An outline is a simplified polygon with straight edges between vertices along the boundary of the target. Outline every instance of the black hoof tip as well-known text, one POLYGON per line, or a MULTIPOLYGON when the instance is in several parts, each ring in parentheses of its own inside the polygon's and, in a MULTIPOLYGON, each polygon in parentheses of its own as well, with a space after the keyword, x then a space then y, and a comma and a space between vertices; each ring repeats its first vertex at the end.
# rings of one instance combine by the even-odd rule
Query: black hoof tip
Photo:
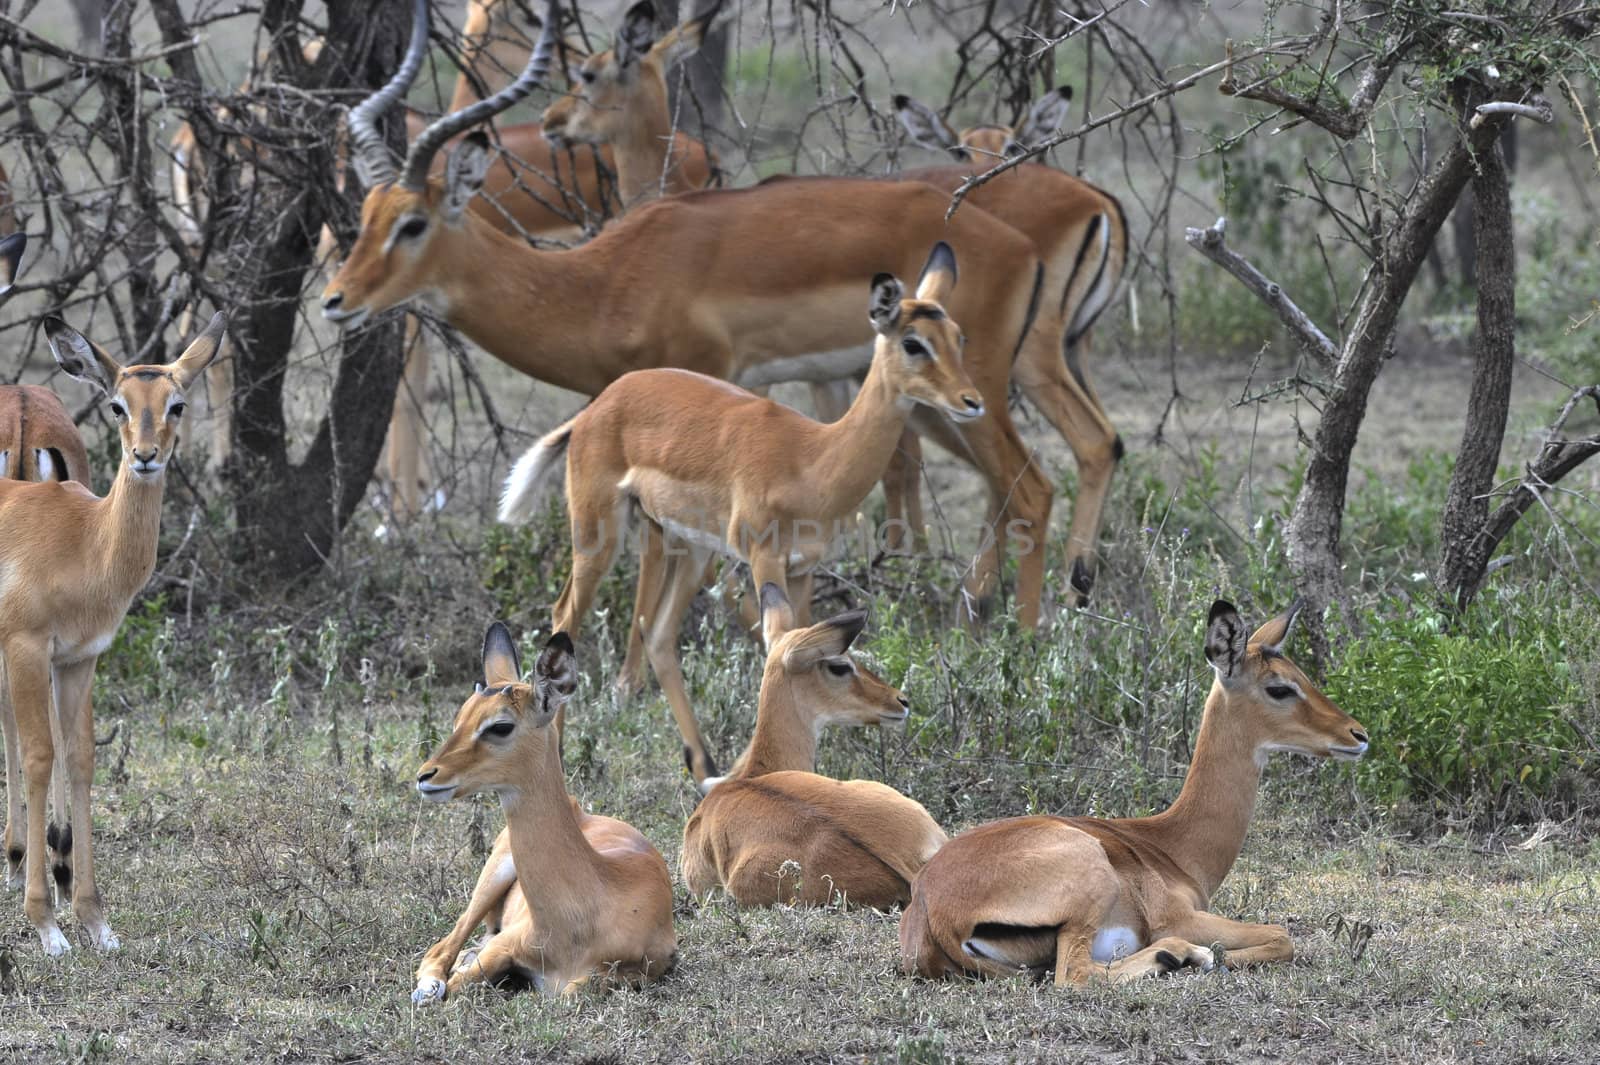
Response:
POLYGON ((1183 967, 1183 961, 1179 957, 1164 949, 1156 953, 1154 960, 1167 971, 1175 971, 1183 967))

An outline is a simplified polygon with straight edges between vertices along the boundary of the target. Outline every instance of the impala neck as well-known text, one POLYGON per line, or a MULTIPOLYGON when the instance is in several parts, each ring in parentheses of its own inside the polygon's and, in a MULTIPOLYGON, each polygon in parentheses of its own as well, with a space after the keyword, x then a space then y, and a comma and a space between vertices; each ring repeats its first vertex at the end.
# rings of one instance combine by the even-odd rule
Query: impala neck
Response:
POLYGON ((1207 701, 1189 770, 1178 799, 1168 809, 1147 822, 1159 831, 1161 848, 1196 881, 1208 900, 1226 877, 1242 848, 1257 798, 1262 766, 1256 760, 1257 739, 1239 727, 1239 722, 1227 712, 1225 690, 1215 682, 1207 701))
POLYGON ((602 861, 584 836, 573 804, 567 792, 557 749, 552 737, 542 757, 526 761, 522 778, 500 794, 518 879, 537 928, 547 936, 587 923, 606 889, 602 861))
POLYGON ((854 402, 838 421, 820 426, 818 434, 819 444, 812 462, 816 472, 811 480, 825 506, 819 506, 815 513, 839 515, 857 506, 884 474, 906 424, 911 401, 904 399, 889 380, 881 340, 867 375, 854 402))
POLYGON ((442 293, 445 318, 488 352, 521 372, 551 384, 594 396, 630 366, 619 364, 628 357, 619 330, 629 325, 626 313, 581 313, 583 308, 595 308, 609 286, 603 265, 591 251, 593 244, 561 252, 540 251, 497 230, 469 211, 453 239, 438 242, 437 290, 442 293))
POLYGON ((681 175, 682 160, 670 158, 676 142, 669 114, 664 80, 658 78, 659 85, 649 87, 650 95, 659 97, 649 103, 626 107, 621 112, 622 126, 611 138, 619 192, 625 209, 660 195, 663 190, 669 193, 687 191, 681 175))
POLYGON ((761 686, 755 728, 748 746, 729 773, 729 777, 752 777, 779 771, 798 771, 811 772, 815 770, 818 736, 814 723, 803 718, 796 704, 787 672, 780 665, 767 671, 761 686))
POLYGON ((165 471, 152 478, 136 477, 124 459, 107 495, 100 502, 102 520, 98 528, 99 557, 103 566, 105 586, 125 593, 128 600, 145 584, 154 568, 165 485, 165 471))

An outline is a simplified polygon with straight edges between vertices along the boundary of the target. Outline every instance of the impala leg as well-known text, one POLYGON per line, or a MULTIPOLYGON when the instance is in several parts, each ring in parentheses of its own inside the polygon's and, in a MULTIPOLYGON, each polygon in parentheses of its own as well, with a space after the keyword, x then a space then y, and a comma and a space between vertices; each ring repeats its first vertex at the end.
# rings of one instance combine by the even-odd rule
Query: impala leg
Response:
POLYGON ((50 781, 50 804, 45 840, 50 854, 50 869, 55 886, 57 907, 64 905, 71 896, 73 839, 68 800, 68 785, 71 778, 68 764, 69 734, 64 730, 70 727, 71 715, 62 715, 60 701, 63 697, 60 678, 54 680, 53 696, 56 704, 50 715, 51 737, 55 755, 50 781))
POLYGON ((1124 983, 1172 972, 1185 967, 1193 967, 1210 972, 1215 966, 1214 954, 1210 949, 1177 936, 1167 936, 1127 957, 1114 962, 1103 970, 1106 978, 1114 983, 1124 983))
POLYGON ((479 876, 467 908, 454 924, 449 934, 428 950, 418 968, 416 987, 412 994, 412 1002, 421 1005, 442 999, 446 994, 450 972, 467 941, 479 924, 492 923, 494 915, 517 878, 508 837, 504 832, 497 841, 479 876))
POLYGON ((1253 965, 1291 961, 1294 956, 1294 947, 1287 930, 1282 926, 1237 921, 1206 912, 1197 911, 1172 930, 1176 936, 1198 943, 1220 944, 1224 950, 1223 964, 1230 969, 1253 965))
POLYGON ((444 994, 428 1000, 435 1001, 439 998, 452 997, 460 993, 467 986, 478 983, 494 984, 506 978, 517 966, 517 949, 520 936, 513 934, 502 934, 491 939, 470 963, 462 966, 449 975, 444 994))
POLYGON ((704 743, 687 694, 682 674, 678 643, 682 622, 699 587, 705 568, 705 557, 685 547, 686 553, 673 560, 669 580, 645 642, 651 666, 668 702, 684 743, 685 762, 697 786, 708 777, 717 775, 717 769, 704 743))
POLYGON ((1079 466, 1079 479, 1066 558, 1070 579, 1079 607, 1086 605, 1093 583, 1099 531, 1114 471, 1124 451, 1120 438, 1091 393, 1055 358, 1041 373, 1038 357, 1018 367, 1018 380, 1026 394, 1068 443, 1079 466))
POLYGON ((908 428, 903 434, 892 456, 884 478, 886 529, 882 541, 883 548, 890 553, 924 552, 927 547, 924 516, 921 503, 920 486, 923 463, 920 437, 908 428))
POLYGON ((102 898, 97 886, 94 863, 91 793, 94 772, 95 746, 90 694, 97 659, 92 657, 56 669, 57 707, 61 717, 72 796, 72 818, 62 853, 71 860, 72 907, 79 923, 87 932, 94 946, 102 950, 116 950, 121 945, 105 918, 102 898))
POLYGON ((4 834, 7 868, 6 888, 14 890, 21 888, 24 882, 24 844, 18 833, 25 832, 23 798, 24 782, 19 747, 18 730, 9 695, 9 685, 5 684, 5 692, 0 693, 0 728, 4 734, 7 799, 7 818, 4 834))
POLYGON ((13 640, 4 647, 9 691, 18 731, 26 793, 26 819, 24 911, 40 938, 47 955, 58 956, 71 948, 56 922, 52 897, 47 884, 46 802, 54 760, 50 718, 51 674, 46 648, 27 640, 13 640))
POLYGON ((643 689, 648 665, 644 647, 644 634, 651 620, 656 616, 672 563, 665 553, 664 533, 654 521, 646 520, 641 523, 640 550, 640 566, 632 617, 630 622, 625 655, 615 686, 619 695, 626 701, 643 689))
POLYGON ((811 609, 813 594, 814 572, 808 567, 804 572, 788 575, 786 591, 793 609, 795 620, 795 627, 805 627, 812 624, 812 614, 811 609))
POLYGON ((429 382, 431 354, 416 315, 407 315, 405 321, 407 355, 402 381, 396 394, 388 435, 387 472, 392 492, 392 508, 397 521, 407 522, 420 513, 424 478, 422 456, 425 427, 423 404, 429 382))

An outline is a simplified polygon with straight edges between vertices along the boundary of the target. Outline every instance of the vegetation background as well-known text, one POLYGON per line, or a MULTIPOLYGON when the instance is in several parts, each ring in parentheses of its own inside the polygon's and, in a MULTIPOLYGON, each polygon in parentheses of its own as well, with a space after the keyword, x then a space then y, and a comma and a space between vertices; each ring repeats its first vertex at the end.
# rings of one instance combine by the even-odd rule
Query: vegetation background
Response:
MULTIPOLYGON (((1435 588, 1440 522, 1469 388, 1473 293, 1450 233, 1410 298, 1355 453, 1327 691, 1373 733, 1374 751, 1354 769, 1278 759, 1267 770, 1253 835, 1214 907, 1235 917, 1287 922, 1301 956, 1289 967, 1070 993, 1024 983, 925 985, 897 974, 894 915, 784 910, 749 913, 679 894, 680 969, 656 990, 555 1002, 486 990, 423 1012, 408 1002, 416 960, 458 914, 501 818, 491 802, 423 808, 410 780, 474 681, 483 626, 502 616, 534 647, 564 576, 568 548, 559 506, 525 530, 492 524, 493 488, 525 441, 581 404, 473 352, 439 372, 430 458, 445 506, 404 527, 362 505, 313 576, 289 580, 234 547, 238 515, 203 468, 204 432, 195 432, 170 499, 157 575, 102 662, 95 698, 103 744, 96 811, 103 886, 123 952, 45 961, 15 903, 0 920, 0 1055, 19 1061, 783 1060, 1588 1061, 1600 1039, 1600 911, 1594 817, 1600 725, 1597 468, 1580 470, 1514 531, 1479 601, 1458 617, 1435 588)), ((1141 249, 1128 296, 1094 333, 1090 369, 1130 450, 1116 481, 1093 606, 1071 611, 1065 573, 1051 569, 1047 628, 1032 637, 1001 618, 975 633, 954 628, 952 595, 979 498, 975 477, 938 456, 927 471, 937 551, 927 559, 840 557, 822 584, 823 607, 872 606, 865 650, 915 706, 903 733, 827 736, 820 772, 883 779, 919 800, 951 831, 1019 812, 1142 814, 1176 795, 1210 678, 1199 650, 1206 605, 1222 594, 1259 620, 1283 608, 1294 593, 1282 542, 1318 409, 1294 387, 1307 362, 1270 311, 1182 242, 1182 230, 1227 215, 1230 236, 1321 321, 1335 320, 1360 268, 1299 176, 1327 139, 1304 126, 1248 137, 1269 109, 1218 94, 1209 80, 1171 99, 1170 119, 1132 117, 1056 148, 1052 161, 1122 196, 1141 249)), ((742 6, 730 34, 720 152, 736 184, 786 170, 848 172, 937 161, 843 98, 857 90, 820 30, 834 26, 867 62, 860 83, 881 112, 894 91, 949 103, 961 42, 986 6, 858 3, 742 6)), ((1563 400, 1597 375, 1600 220, 1584 116, 1558 100, 1552 125, 1523 125, 1513 193, 1518 259, 1517 367, 1501 480, 1514 482, 1563 400)), ((632 821, 676 864, 679 834, 695 800, 664 703, 653 693, 625 707, 612 698, 633 560, 620 564, 578 653, 586 674, 566 737, 570 789, 588 806, 632 821)), ((42 284, 79 256, 60 205, 122 202, 90 150, 64 164, 75 186, 49 193, 12 157, 26 130, 0 136, 24 217, 60 219, 33 244, 20 292, 0 310, 12 378, 46 379, 48 359, 31 323, 61 296, 42 284)), ((1220 60, 1227 40, 1310 30, 1321 9, 1248 0, 1226 5, 1150 0, 1106 15, 1171 79, 1220 60)), ((689 688, 714 751, 728 762, 750 733, 760 653, 708 594, 685 635, 689 688)), ((304 454, 336 373, 337 340, 307 311, 289 364, 286 440, 304 454)), ((204 34, 199 69, 219 91, 243 79, 260 42, 256 11, 200 1, 180 6, 204 34)), ((1083 115, 1105 115, 1131 98, 1091 34, 1059 45, 1030 84, 1074 83, 1083 115)), ((79 47, 68 4, 0 8, 6 72, 38 85, 71 63, 22 57, 30 33, 67 51, 79 47)), ((127 278, 113 272, 65 313, 103 343, 128 330, 113 306, 127 278)), ((1014 86, 998 75, 970 83, 952 108, 955 125, 1012 118, 1014 86)), ((1073 466, 1057 437, 1024 407, 1023 433, 1058 480, 1057 536, 1071 508, 1073 466)), ((115 438, 84 390, 53 377, 89 436, 105 486, 115 438)), ((36 103, 57 130, 100 106, 96 88, 71 84, 36 103)), ((133 53, 162 46, 151 12, 134 5, 133 53)), ((156 107, 141 116, 157 153, 181 116, 156 107)), ((1413 117, 1398 105, 1376 123, 1405 140, 1413 117)), ((585 6, 590 26, 614 25, 622 4, 585 6)), ((1597 82, 1578 80, 1576 97, 1594 114, 1597 82)), ((436 86, 455 74, 437 49, 436 86)))

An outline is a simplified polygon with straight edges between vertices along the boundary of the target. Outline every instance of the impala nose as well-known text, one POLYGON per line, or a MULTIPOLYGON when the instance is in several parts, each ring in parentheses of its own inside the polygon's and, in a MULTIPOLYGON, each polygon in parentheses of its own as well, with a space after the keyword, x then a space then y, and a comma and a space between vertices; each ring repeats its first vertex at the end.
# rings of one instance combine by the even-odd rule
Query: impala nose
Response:
POLYGON ((131 453, 135 466, 154 464, 159 454, 159 449, 155 448, 150 449, 147 453, 143 453, 137 448, 133 448, 131 453))
POLYGON ((900 695, 897 700, 901 707, 908 712, 911 708, 911 704, 908 698, 904 695, 900 695))
POLYGON ((1364 730, 1357 728, 1350 729, 1352 737, 1362 746, 1365 747, 1369 745, 1369 736, 1364 730))
POLYGON ((981 399, 970 394, 961 396, 966 409, 966 416, 970 418, 976 418, 981 416, 984 412, 984 406, 981 399))
POLYGON ((325 312, 338 310, 342 304, 343 300, 343 293, 335 293, 324 298, 322 302, 322 310, 325 312))
POLYGON ((426 768, 420 772, 417 777, 417 782, 420 786, 435 777, 438 771, 437 767, 432 768, 426 768))

